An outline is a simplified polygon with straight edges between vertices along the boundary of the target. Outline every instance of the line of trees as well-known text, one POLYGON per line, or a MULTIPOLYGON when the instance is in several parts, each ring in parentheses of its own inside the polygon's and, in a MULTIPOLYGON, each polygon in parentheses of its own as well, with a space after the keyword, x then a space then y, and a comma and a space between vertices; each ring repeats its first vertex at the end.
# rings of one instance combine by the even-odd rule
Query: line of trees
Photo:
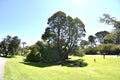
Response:
POLYGON ((88 40, 91 46, 85 49, 85 53, 88 54, 101 54, 116 55, 120 55, 120 21, 118 21, 113 17, 112 17, 108 14, 103 14, 102 18, 101 16, 100 18, 100 22, 103 23, 107 24, 108 25, 113 25, 113 28, 112 32, 104 31, 100 31, 95 34, 95 36, 91 35, 88 37, 88 40), (101 44, 96 46, 96 42, 98 42, 101 44))

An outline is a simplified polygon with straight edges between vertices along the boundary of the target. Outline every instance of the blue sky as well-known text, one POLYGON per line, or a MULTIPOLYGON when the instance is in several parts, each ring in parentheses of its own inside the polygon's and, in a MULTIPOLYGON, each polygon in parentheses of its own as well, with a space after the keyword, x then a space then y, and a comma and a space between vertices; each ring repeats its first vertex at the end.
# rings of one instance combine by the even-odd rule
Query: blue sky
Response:
POLYGON ((73 18, 77 17, 81 19, 85 25, 85 28, 87 32, 86 34, 89 35, 93 35, 98 31, 108 30, 109 32, 112 28, 112 27, 102 24, 98 21, 100 16, 104 13, 107 13, 115 17, 119 20, 120 20, 120 0, 0 0, 0 40, 1 40, 8 35, 14 36, 18 36, 22 41, 26 41, 28 45, 34 44, 36 41, 41 40, 41 36, 44 32, 46 27, 47 27, 47 19, 51 16, 56 12, 58 11, 62 11, 66 13, 68 15, 72 16, 73 18))

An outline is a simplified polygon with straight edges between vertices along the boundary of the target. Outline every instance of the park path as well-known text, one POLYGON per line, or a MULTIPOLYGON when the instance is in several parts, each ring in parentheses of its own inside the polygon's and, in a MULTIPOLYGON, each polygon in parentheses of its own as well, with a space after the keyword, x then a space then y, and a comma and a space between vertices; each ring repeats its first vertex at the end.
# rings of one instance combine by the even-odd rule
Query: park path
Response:
POLYGON ((0 80, 3 80, 4 72, 4 67, 6 60, 1 58, 0 59, 0 80))

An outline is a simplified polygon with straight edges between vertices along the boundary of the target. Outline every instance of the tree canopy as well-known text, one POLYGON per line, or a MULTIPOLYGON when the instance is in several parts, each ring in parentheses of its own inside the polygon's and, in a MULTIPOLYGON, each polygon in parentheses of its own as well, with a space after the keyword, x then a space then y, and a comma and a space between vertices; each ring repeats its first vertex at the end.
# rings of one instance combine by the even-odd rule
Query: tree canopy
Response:
MULTIPOLYGON (((104 23, 108 25, 113 25, 113 31, 110 36, 113 36, 110 38, 115 38, 111 40, 114 40, 113 43, 120 44, 120 21, 116 20, 116 18, 114 17, 112 17, 108 14, 103 14, 102 18, 101 16, 100 18, 100 22, 104 23)), ((108 38, 108 37, 107 36, 107 38, 108 38)))
POLYGON ((100 43, 104 43, 104 37, 108 34, 110 33, 107 31, 100 31, 95 34, 95 35, 98 40, 100 43))
POLYGON ((72 52, 74 49, 75 51, 75 48, 85 35, 85 26, 82 21, 78 18, 77 17, 75 18, 70 17, 72 16, 67 16, 64 12, 60 11, 58 11, 49 18, 47 24, 48 22, 48 26, 45 31, 46 32, 42 35, 42 39, 49 42, 50 43, 56 45, 57 49, 57 52, 61 60, 63 60, 67 58, 68 58, 68 54, 72 52))
POLYGON ((0 42, 1 53, 5 56, 9 56, 8 55, 12 56, 16 54, 17 54, 21 40, 16 36, 12 37, 8 35, 7 37, 3 39, 4 40, 0 42))

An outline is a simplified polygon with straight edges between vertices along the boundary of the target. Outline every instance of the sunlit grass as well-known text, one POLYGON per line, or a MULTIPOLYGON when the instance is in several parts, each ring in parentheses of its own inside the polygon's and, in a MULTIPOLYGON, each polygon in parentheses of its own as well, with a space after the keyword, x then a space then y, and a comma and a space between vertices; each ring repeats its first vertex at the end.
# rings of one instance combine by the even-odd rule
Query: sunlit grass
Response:
MULTIPOLYGON (((56 65, 49 65, 37 63, 31 63, 27 64, 23 63, 23 61, 24 57, 16 56, 18 57, 7 60, 7 62, 5 66, 5 71, 4 80, 120 80, 120 58, 105 57, 107 58, 105 59, 104 60, 102 56, 86 56, 82 58, 88 63, 88 66, 86 67, 71 67, 56 65), (94 59, 96 59, 96 62, 94 62, 94 59)), ((80 58, 76 57, 71 56, 71 59, 78 59, 80 58)))

